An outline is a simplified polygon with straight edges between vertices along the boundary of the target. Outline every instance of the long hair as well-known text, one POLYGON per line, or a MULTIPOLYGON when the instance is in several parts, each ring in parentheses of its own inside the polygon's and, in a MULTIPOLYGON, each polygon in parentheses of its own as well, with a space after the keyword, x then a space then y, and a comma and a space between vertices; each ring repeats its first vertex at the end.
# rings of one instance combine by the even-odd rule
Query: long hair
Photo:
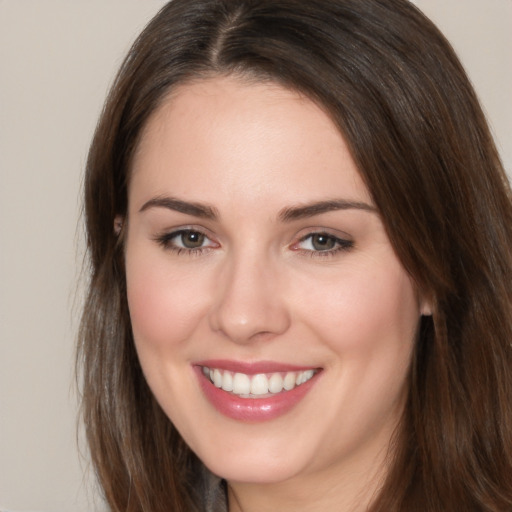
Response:
POLYGON ((144 379, 135 353, 126 298, 122 230, 118 237, 113 228, 116 215, 126 215, 131 161, 145 123, 176 85, 210 76, 233 75, 273 81, 302 93, 320 105, 338 127, 373 198, 398 258, 422 291, 432 299, 433 315, 422 319, 408 379, 409 395, 391 450, 389 473, 371 508, 372 512, 469 510, 501 512, 512 509, 512 209, 510 188, 474 91, 450 45, 431 22, 407 0, 174 0, 163 8, 140 35, 122 65, 107 100, 90 149, 85 178, 85 214, 90 271, 90 284, 80 329, 78 363, 82 380, 82 412, 93 463, 108 503, 115 512, 201 511, 201 490, 196 482, 200 464, 156 403, 144 379))

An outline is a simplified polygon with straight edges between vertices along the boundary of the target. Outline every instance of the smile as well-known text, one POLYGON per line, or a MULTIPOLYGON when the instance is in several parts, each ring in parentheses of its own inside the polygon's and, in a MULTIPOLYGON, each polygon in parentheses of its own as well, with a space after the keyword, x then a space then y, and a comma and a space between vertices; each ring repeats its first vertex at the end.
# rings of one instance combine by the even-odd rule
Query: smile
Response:
POLYGON ((271 362, 245 363, 230 361, 211 360, 196 363, 193 367, 197 376, 203 395, 215 410, 225 416, 234 420, 251 423, 272 420, 290 412, 302 402, 319 380, 323 373, 322 368, 302 367, 271 362))
POLYGON ((311 369, 300 371, 277 372, 271 373, 260 373, 253 375, 204 366, 202 368, 203 374, 218 388, 243 398, 259 398, 271 396, 286 391, 290 391, 310 380, 318 370, 311 369))

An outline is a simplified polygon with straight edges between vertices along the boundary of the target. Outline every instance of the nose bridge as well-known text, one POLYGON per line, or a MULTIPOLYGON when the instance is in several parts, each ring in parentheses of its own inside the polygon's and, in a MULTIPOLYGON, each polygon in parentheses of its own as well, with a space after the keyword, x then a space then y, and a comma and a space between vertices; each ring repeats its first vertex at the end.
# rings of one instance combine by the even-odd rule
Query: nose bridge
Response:
POLYGON ((218 291, 211 315, 211 327, 237 343, 246 343, 261 335, 269 337, 283 333, 289 327, 289 313, 287 309, 277 263, 272 258, 257 251, 252 251, 246 248, 231 254, 226 258, 219 279, 218 291))

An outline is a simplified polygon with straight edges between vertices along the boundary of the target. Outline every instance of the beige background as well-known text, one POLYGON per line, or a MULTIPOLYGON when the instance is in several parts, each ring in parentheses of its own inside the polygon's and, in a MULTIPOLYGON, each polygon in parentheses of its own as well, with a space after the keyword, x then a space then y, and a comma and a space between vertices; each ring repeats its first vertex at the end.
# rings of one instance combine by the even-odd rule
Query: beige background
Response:
MULTIPOLYGON (((114 73, 135 35, 164 2, 158 0, 0 0, 0 507, 19 511, 70 512, 100 511, 103 507, 90 488, 94 478, 87 472, 87 464, 79 459, 76 440, 76 398, 73 388, 73 347, 79 309, 74 305, 81 259, 81 231, 79 221, 81 179, 88 146, 106 91, 114 73)), ((469 72, 491 121, 507 170, 512 174, 512 111, 509 97, 512 87, 512 0, 416 0, 416 4, 434 19, 452 42, 469 72)))

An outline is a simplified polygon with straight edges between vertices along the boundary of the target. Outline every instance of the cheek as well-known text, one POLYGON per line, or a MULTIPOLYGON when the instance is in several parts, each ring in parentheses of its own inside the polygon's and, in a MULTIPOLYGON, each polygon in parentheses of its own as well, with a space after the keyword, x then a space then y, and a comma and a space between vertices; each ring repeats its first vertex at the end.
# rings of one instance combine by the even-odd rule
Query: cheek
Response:
POLYGON ((365 352, 399 350, 407 346, 407 354, 413 342, 420 315, 418 302, 414 286, 409 277, 399 264, 392 259, 387 265, 384 261, 376 265, 364 265, 348 268, 334 280, 326 281, 323 285, 310 288, 315 291, 308 297, 307 308, 310 327, 319 330, 322 337, 334 351, 342 350, 346 356, 353 352, 358 356, 365 352))
POLYGON ((170 346, 174 347, 186 341, 204 314, 206 293, 205 282, 201 277, 200 273, 181 272, 164 259, 152 257, 151 253, 147 254, 135 250, 131 253, 127 250, 126 267, 127 289, 128 303, 135 341, 138 349, 144 346, 150 346, 154 349, 163 351, 170 346))

